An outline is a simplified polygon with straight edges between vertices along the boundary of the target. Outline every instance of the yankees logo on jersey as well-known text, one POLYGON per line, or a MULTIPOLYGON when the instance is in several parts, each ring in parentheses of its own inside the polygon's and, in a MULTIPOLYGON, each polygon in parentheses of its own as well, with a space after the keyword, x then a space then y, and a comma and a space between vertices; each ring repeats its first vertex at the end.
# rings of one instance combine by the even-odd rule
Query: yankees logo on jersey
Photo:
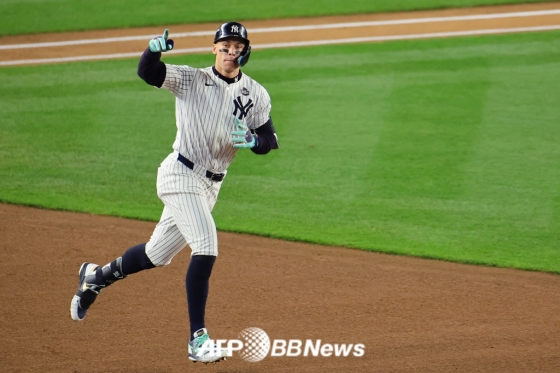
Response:
POLYGON ((235 128, 234 118, 236 117, 244 122, 250 130, 254 130, 266 123, 269 119, 271 107, 270 96, 261 85, 245 74, 241 74, 229 83, 218 77, 211 67, 201 69, 183 65, 174 65, 166 64, 166 77, 162 87, 170 90, 176 97, 176 121, 178 132, 172 148, 195 163, 215 173, 221 173, 225 171, 233 159, 237 151, 231 144, 231 133, 235 128))
POLYGON ((245 117, 246 117, 249 111, 254 105, 252 99, 249 99, 246 105, 243 105, 242 101, 240 96, 238 96, 234 101, 235 108, 232 114, 236 117, 239 110, 239 114, 238 118, 241 120, 245 117))

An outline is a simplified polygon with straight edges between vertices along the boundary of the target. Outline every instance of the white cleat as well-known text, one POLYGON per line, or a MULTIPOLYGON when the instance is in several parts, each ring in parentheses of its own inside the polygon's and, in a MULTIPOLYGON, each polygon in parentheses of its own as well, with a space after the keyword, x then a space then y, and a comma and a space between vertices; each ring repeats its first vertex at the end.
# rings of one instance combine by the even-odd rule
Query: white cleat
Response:
POLYGON ((228 354, 228 349, 217 349, 215 345, 214 348, 203 348, 203 344, 210 339, 206 329, 202 328, 193 334, 194 339, 188 343, 188 347, 189 359, 195 363, 197 362, 201 362, 205 364, 212 363, 216 363, 223 360, 227 360, 228 354))

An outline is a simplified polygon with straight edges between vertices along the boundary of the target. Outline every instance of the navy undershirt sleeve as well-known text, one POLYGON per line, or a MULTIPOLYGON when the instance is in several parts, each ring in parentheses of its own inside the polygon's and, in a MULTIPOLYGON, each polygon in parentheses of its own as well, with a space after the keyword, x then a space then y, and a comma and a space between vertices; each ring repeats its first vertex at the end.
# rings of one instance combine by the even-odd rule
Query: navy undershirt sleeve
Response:
POLYGON ((261 154, 261 155, 269 153, 273 149, 278 149, 278 145, 274 127, 270 117, 269 120, 264 124, 256 129, 255 133, 258 137, 258 142, 256 146, 250 149, 256 154, 261 154))
POLYGON ((163 84, 165 80, 166 74, 166 68, 164 63, 160 60, 161 56, 161 52, 152 53, 148 47, 141 57, 139 63, 137 72, 139 77, 143 79, 147 83, 153 86, 160 88, 163 84))

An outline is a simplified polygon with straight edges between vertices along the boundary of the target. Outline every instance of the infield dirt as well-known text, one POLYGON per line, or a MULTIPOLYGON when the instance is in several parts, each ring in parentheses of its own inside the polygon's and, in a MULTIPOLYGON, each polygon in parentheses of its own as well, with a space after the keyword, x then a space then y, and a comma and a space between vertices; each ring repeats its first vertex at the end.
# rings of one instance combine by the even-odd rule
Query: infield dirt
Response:
MULTIPOLYGON (((246 327, 258 327, 266 331, 271 339, 320 339, 325 343, 365 344, 365 357, 268 357, 257 363, 249 363, 236 356, 216 365, 191 364, 187 357, 188 323, 184 278, 189 259, 188 247, 169 266, 138 273, 104 291, 82 323, 70 320, 69 305, 77 286, 77 272, 83 260, 103 264, 122 254, 127 247, 148 240, 156 223, 0 204, 0 331, 0 372, 236 372, 359 372, 378 373, 401 372, 560 372, 560 275, 466 265, 306 244, 219 232, 220 252, 212 278, 207 313, 207 324, 213 338, 234 339, 246 327)), ((560 8, 560 3, 553 4, 443 11, 472 13, 560 8)), ((52 35, 27 37, 29 42, 52 40, 52 35)), ((100 37, 102 31, 85 36, 81 32, 75 38, 100 37)), ((348 22, 347 18, 328 17, 334 22, 348 22)), ((53 56, 65 55, 62 50, 51 51, 53 56)), ((427 16, 427 11, 406 16, 427 16)), ((258 27, 256 21, 247 27, 258 27)))

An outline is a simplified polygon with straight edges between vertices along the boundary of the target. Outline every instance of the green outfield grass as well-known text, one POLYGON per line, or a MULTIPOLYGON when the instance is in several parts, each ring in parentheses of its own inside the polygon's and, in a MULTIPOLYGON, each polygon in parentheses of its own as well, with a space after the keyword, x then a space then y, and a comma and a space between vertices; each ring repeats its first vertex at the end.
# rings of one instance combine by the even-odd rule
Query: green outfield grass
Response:
MULTIPOLYGON (((282 148, 266 156, 258 156, 242 150, 231 166, 214 213, 219 229, 305 241, 465 262, 560 272, 560 85, 560 32, 513 35, 257 51, 244 71, 267 86, 273 101, 273 115, 282 148)), ((0 69, 0 201, 153 220, 158 220, 162 206, 155 194, 156 166, 170 152, 175 133, 173 97, 169 92, 149 87, 136 76, 136 60, 114 61, 0 69)), ((210 54, 166 58, 168 62, 205 66, 214 63, 210 54)))
POLYGON ((273 1, 249 0, 240 2, 208 1, 150 0, 130 1, 126 0, 98 1, 72 0, 1 0, 0 5, 0 36, 31 33, 99 29, 209 22, 219 22, 233 20, 248 20, 278 18, 381 12, 444 8, 500 4, 542 2, 542 0, 395 0, 391 1, 373 0, 355 0, 349 1, 327 0, 277 0, 273 1))

